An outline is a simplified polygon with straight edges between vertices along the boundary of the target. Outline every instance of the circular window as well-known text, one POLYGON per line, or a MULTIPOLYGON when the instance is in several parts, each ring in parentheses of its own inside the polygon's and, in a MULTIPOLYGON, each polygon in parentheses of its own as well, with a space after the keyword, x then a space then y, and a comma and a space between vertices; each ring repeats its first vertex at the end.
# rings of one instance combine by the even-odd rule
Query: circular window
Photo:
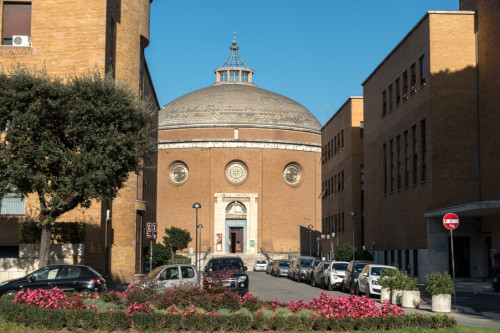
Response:
POLYGON ((291 163, 286 166, 283 173, 284 178, 287 183, 292 184, 296 184, 299 182, 301 174, 300 169, 300 168, 297 164, 293 163, 291 163))
POLYGON ((247 174, 247 170, 244 164, 240 162, 233 162, 229 164, 229 165, 226 169, 226 176, 228 180, 234 183, 239 183, 246 179, 247 174))
POLYGON ((183 163, 176 163, 172 166, 170 174, 172 180, 177 183, 181 183, 183 182, 187 179, 188 175, 188 170, 187 166, 183 163))

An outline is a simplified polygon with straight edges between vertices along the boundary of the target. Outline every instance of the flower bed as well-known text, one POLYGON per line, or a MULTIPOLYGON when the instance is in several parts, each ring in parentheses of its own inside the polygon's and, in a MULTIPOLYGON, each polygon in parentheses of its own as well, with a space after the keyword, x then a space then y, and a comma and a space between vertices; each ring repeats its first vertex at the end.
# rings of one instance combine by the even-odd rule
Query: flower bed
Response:
POLYGON ((323 291, 319 297, 315 297, 308 302, 302 300, 292 301, 285 304, 276 299, 270 302, 264 302, 249 293, 243 297, 225 290, 201 290, 187 285, 154 292, 145 288, 130 286, 124 293, 112 292, 88 295, 68 294, 56 289, 49 291, 39 290, 20 292, 13 298, 3 297, 0 302, 0 315, 8 320, 23 323, 27 326, 36 328, 57 330, 66 327, 70 330, 90 330, 98 328, 107 331, 133 329, 140 331, 152 330, 219 331, 275 330, 282 331, 292 330, 297 331, 323 330, 345 331, 370 329, 374 330, 402 328, 455 328, 456 322, 452 317, 441 315, 432 316, 406 315, 401 308, 384 303, 380 309, 374 301, 364 296, 360 297, 353 295, 335 298, 323 291), (154 296, 147 300, 147 296, 154 296))

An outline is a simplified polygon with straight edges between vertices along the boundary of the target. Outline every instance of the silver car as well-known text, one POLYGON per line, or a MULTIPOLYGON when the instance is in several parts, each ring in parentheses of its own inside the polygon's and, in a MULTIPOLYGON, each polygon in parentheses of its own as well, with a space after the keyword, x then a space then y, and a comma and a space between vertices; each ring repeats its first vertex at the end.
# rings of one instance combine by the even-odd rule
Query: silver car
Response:
POLYGON ((339 261, 335 261, 324 271, 325 282, 327 286, 328 290, 341 289, 346 270, 348 266, 348 262, 339 261))
POLYGON ((386 269, 397 269, 396 267, 384 265, 376 265, 372 264, 365 266, 358 277, 358 279, 356 291, 358 295, 365 294, 369 296, 374 295, 380 295, 381 287, 378 280, 382 271, 386 269))
POLYGON ((166 265, 157 267, 154 269, 143 278, 141 282, 143 284, 154 284, 163 289, 182 284, 192 284, 196 286, 200 285, 199 279, 199 275, 194 265, 181 264, 177 265, 166 265))

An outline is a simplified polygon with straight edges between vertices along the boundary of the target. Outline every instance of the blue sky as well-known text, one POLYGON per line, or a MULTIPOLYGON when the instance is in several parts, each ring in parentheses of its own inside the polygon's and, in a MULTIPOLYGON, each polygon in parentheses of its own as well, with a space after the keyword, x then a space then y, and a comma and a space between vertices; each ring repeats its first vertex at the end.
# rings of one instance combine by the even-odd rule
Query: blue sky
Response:
POLYGON ((286 96, 302 104, 324 124, 350 96, 362 95, 362 83, 386 56, 425 14, 429 10, 458 10, 459 0, 231 0, 154 0, 151 7, 151 41, 145 53, 161 107, 184 94, 209 86, 216 81, 213 70, 223 65, 229 54, 229 48, 235 31, 241 58, 247 67, 255 71, 253 81, 257 86, 286 96))

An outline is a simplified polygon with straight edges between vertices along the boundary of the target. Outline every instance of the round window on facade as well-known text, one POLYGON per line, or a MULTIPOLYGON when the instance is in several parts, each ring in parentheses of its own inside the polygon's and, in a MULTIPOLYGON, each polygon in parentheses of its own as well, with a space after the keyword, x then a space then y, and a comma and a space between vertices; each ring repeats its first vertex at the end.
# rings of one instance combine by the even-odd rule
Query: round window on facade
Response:
POLYGON ((297 184, 300 180, 301 174, 301 169, 299 165, 295 163, 289 163, 285 168, 283 174, 285 181, 289 184, 293 185, 297 184))
POLYGON ((226 171, 226 176, 229 181, 235 183, 240 183, 244 181, 246 179, 247 175, 247 171, 246 167, 242 162, 236 161, 232 162, 227 166, 226 171))
POLYGON ((182 162, 178 162, 174 164, 173 164, 171 168, 170 175, 172 180, 176 183, 181 183, 185 182, 188 177, 188 170, 187 166, 183 163, 182 162))

